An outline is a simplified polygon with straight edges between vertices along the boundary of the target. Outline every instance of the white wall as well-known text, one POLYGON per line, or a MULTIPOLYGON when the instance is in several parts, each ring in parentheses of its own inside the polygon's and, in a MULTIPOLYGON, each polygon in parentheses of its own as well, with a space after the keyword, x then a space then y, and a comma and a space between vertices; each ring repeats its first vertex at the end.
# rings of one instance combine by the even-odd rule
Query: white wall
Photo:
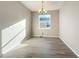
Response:
POLYGON ((43 32, 43 36, 48 37, 58 37, 59 35, 59 11, 57 10, 53 10, 55 11, 48 11, 48 14, 46 14, 51 16, 51 29, 48 29, 44 30, 46 29, 42 30, 44 29, 39 29, 39 17, 38 19, 39 14, 37 12, 33 12, 32 15, 33 15, 32 18, 33 19, 32 22, 33 22, 32 25, 32 35, 35 36, 42 36, 42 32, 43 32))
POLYGON ((64 6, 60 9, 60 38, 71 48, 74 52, 74 54, 75 52, 78 57, 79 55, 79 2, 77 1, 78 2, 73 1, 75 2, 65 2, 64 6))
POLYGON ((26 37, 26 38, 30 36, 31 32, 31 14, 30 10, 29 10, 23 6, 20 2, 7 1, 7 3, 5 0, 4 2, 0 2, 0 31, 1 35, 0 36, 0 44, 2 47, 2 52, 5 53, 13 49, 18 45, 20 44, 22 40, 26 37), (6 45, 4 48, 3 46, 6 44, 6 45), (8 44, 6 43, 9 42, 8 44))

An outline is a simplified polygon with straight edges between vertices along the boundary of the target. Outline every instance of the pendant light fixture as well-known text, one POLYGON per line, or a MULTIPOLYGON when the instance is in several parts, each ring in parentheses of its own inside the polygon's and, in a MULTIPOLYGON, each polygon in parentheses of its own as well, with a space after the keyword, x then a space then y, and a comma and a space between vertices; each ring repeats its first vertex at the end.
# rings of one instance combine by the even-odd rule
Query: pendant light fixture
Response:
POLYGON ((43 14, 47 14, 47 10, 45 9, 44 8, 44 4, 43 6, 44 2, 43 0, 42 3, 42 7, 39 11, 38 10, 39 14, 45 15, 43 14))

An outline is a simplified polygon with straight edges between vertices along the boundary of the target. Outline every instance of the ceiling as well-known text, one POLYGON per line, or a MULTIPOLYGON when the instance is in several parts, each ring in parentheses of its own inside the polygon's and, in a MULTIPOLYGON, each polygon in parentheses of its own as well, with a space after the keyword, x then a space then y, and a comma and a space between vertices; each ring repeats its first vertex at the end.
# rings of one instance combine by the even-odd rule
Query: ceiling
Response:
MULTIPOLYGON (((44 3, 43 4, 45 9, 48 10, 57 10, 61 8, 63 6, 64 2, 65 1, 44 1, 44 3)), ((38 11, 42 6, 42 2, 40 1, 21 1, 21 3, 23 3, 25 7, 26 7, 32 11, 38 11)))

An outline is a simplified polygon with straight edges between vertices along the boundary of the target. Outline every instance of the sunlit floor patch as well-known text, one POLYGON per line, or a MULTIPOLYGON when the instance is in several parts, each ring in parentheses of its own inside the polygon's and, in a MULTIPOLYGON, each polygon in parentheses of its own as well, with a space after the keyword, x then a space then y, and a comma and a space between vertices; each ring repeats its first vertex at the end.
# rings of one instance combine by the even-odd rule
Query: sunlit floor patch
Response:
MULTIPOLYGON (((30 39, 23 42, 25 43, 20 44, 18 49, 11 51, 10 52, 3 55, 4 58, 76 58, 77 57, 65 44, 58 38, 32 38, 30 39)), ((16 48, 17 48, 17 47, 16 46, 16 48)))
POLYGON ((20 47, 24 47, 29 46, 29 44, 21 44, 20 47))

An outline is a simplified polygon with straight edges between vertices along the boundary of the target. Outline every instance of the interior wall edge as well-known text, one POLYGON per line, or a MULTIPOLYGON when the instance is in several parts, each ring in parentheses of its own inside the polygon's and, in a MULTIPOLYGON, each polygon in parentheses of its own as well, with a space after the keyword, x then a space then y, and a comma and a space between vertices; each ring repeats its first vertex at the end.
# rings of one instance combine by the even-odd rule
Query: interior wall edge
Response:
POLYGON ((76 53, 74 49, 72 47, 71 48, 69 44, 67 44, 67 42, 61 37, 63 36, 59 36, 59 39, 63 41, 67 46, 69 49, 70 47, 70 51, 71 49, 73 53, 78 57, 79 57, 78 53, 76 53))
POLYGON ((1 30, 0 28, 0 57, 2 57, 2 48, 1 47, 2 43, 1 42, 2 42, 1 37, 1 30))
POLYGON ((30 9, 25 6, 22 2, 18 1, 18 3, 22 5, 23 7, 31 12, 32 12, 30 9))
POLYGON ((21 43, 25 42, 25 41, 30 39, 32 37, 29 35, 25 37, 21 43))
POLYGON ((59 36, 44 36, 36 35, 32 35, 32 37, 50 37, 59 38, 59 36))

